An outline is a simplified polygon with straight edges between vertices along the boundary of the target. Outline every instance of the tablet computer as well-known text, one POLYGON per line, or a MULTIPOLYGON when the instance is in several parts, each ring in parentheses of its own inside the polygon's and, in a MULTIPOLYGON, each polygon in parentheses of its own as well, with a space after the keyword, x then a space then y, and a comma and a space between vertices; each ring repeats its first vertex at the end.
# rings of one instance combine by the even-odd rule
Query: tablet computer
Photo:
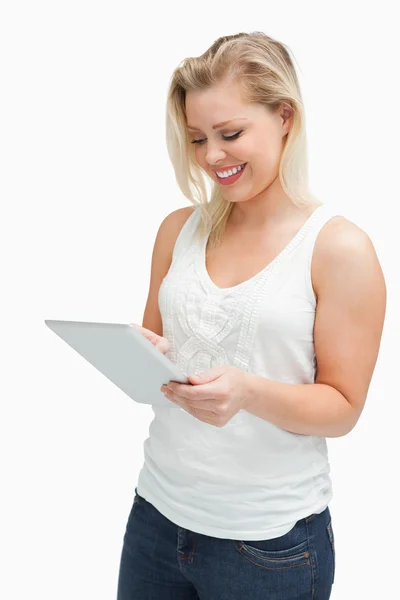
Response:
POLYGON ((179 409, 179 406, 167 399, 160 390, 162 385, 172 381, 191 385, 184 373, 134 327, 128 324, 87 322, 54 320, 45 320, 45 324, 70 346, 127 395, 136 402, 179 409))

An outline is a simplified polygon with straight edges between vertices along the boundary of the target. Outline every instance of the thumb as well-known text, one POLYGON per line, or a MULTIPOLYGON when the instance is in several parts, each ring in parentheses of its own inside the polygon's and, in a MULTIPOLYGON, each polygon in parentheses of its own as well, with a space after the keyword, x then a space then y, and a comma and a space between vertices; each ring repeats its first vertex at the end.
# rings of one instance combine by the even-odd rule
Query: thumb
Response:
POLYGON ((202 384, 207 383, 214 380, 222 374, 223 370, 221 367, 216 367, 200 373, 193 375, 189 375, 188 378, 191 384, 202 384))

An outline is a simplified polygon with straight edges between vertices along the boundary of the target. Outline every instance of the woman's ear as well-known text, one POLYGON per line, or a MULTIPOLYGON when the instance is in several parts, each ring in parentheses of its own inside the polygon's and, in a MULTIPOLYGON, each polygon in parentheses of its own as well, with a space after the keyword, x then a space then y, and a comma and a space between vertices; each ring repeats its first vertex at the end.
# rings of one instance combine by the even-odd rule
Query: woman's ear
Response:
POLYGON ((281 109, 280 115, 282 119, 282 124, 284 128, 284 132, 285 134, 289 132, 291 126, 292 120, 293 110, 289 105, 285 104, 284 104, 281 109))

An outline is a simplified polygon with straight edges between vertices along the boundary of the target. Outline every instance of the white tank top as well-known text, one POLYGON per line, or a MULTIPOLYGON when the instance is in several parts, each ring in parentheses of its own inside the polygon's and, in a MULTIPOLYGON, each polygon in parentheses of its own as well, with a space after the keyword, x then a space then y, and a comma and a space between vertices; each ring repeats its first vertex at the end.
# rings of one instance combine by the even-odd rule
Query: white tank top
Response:
MULTIPOLYGON (((152 406, 155 416, 149 427, 149 436, 144 443, 144 463, 139 475, 137 491, 168 519, 180 527, 213 537, 240 540, 258 540, 274 538, 287 533, 299 519, 324 510, 332 499, 332 490, 326 438, 292 433, 241 409, 224 427, 219 428, 196 419, 184 410, 171 404, 171 408, 152 406)), ((159 289, 159 304, 163 325, 163 334, 171 344, 166 356, 188 376, 217 366, 231 365, 253 374, 284 383, 311 384, 315 382, 316 364, 313 336, 316 302, 311 279, 311 261, 316 238, 323 225, 336 214, 323 205, 315 210, 291 241, 276 258, 254 277, 238 285, 222 289, 213 283, 206 270, 205 251, 208 234, 199 242, 192 238, 200 218, 199 208, 195 209, 182 228, 175 244, 171 266, 159 289)))

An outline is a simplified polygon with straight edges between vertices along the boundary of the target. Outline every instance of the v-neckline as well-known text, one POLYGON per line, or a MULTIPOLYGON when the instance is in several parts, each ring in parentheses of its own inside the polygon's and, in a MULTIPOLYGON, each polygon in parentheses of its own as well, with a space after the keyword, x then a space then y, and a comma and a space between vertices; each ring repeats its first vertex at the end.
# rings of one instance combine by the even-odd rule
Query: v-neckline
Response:
POLYGON ((260 271, 250 278, 236 285, 222 288, 216 285, 209 275, 206 265, 206 249, 210 233, 209 231, 205 236, 198 253, 198 259, 197 263, 203 276, 203 283, 215 293, 225 293, 238 290, 254 282, 265 273, 270 270, 287 255, 304 236, 313 222, 316 216, 325 206, 324 204, 317 207, 311 214, 295 235, 276 257, 271 261, 260 271))

